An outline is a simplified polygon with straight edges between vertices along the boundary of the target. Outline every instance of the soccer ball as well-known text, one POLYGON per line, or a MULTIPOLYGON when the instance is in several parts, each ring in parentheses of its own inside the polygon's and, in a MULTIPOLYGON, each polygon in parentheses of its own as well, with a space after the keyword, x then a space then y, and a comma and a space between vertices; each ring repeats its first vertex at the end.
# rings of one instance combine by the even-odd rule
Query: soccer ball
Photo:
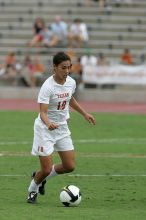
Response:
POLYGON ((81 200, 81 194, 80 190, 77 186, 71 185, 67 185, 69 186, 66 186, 61 190, 60 195, 60 200, 64 205, 65 206, 69 207, 70 206, 78 206, 80 204, 81 200))

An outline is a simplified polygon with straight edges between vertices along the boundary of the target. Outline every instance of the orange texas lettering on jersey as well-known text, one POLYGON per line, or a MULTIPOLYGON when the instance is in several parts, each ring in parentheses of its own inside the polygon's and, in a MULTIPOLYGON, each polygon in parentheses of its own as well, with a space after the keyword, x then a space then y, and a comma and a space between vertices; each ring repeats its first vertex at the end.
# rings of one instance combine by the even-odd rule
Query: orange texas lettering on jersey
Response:
POLYGON ((69 93, 63 93, 61 94, 55 94, 59 97, 57 98, 62 98, 69 97, 69 93))

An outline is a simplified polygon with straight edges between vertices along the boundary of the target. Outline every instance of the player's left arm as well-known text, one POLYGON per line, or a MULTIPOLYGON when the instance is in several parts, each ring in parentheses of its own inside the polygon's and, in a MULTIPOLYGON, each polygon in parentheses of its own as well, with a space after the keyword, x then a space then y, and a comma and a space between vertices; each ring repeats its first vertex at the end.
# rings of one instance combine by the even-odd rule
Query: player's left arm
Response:
POLYGON ((73 96, 70 101, 70 105, 71 107, 82 115, 84 116, 84 117, 88 122, 93 124, 94 126, 96 123, 96 121, 94 117, 90 114, 85 111, 76 100, 73 96))

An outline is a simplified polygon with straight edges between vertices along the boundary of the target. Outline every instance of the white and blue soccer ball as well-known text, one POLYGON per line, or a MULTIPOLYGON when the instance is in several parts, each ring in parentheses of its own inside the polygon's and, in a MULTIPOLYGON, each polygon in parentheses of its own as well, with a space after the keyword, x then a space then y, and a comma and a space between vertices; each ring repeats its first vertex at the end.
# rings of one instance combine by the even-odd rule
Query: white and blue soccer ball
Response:
POLYGON ((63 204, 63 205, 67 207, 72 206, 78 206, 80 204, 81 200, 82 196, 81 198, 81 193, 79 188, 77 186, 73 185, 70 185, 66 186, 61 190, 60 195, 60 200, 63 204))

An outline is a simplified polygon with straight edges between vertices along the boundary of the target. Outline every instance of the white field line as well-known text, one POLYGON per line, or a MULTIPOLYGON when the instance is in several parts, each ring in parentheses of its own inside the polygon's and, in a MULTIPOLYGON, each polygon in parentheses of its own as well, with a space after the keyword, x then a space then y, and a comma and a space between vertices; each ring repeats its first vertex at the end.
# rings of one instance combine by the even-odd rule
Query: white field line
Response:
MULTIPOLYGON (((78 152, 77 155, 77 157, 88 158, 130 158, 137 159, 135 158, 144 159, 146 158, 146 154, 140 154, 136 153, 138 154, 126 153, 98 153, 94 152, 92 153, 88 152, 84 153, 82 152, 78 152)), ((0 157, 15 157, 13 156, 18 157, 28 157, 32 156, 31 153, 27 152, 12 152, 4 151, 0 153, 0 157)), ((56 153, 57 152, 53 153, 56 154, 56 153)))
MULTIPOLYGON (((80 143, 84 144, 86 143, 91 144, 89 143, 97 144, 95 143, 103 144, 107 143, 108 144, 112 143, 135 144, 146 144, 146 138, 138 138, 140 139, 134 138, 110 138, 108 139, 82 139, 74 140, 75 143, 80 143)), ((89 153, 78 153, 78 156, 81 157, 97 157, 118 158, 146 158, 146 154, 140 154, 120 153, 93 153, 87 152, 89 153)), ((30 141, 0 141, 0 145, 2 146, 9 145, 30 145, 33 143, 30 141)), ((31 156, 31 154, 27 152, 13 152, 1 151, 0 154, 0 156, 31 156)))
POLYGON ((0 174, 0 177, 24 177, 28 175, 16 174, 0 174))
MULTIPOLYGON (((76 143, 97 143, 101 144, 108 143, 124 143, 128 144, 139 143, 146 143, 146 138, 110 138, 100 139, 96 138, 98 139, 84 139, 72 140, 76 143)), ((27 145, 31 145, 32 143, 32 141, 25 141, 21 140, 23 141, 0 141, 0 145, 27 145)))
POLYGON ((112 143, 110 144, 115 143, 124 143, 128 144, 139 143, 146 143, 146 138, 137 138, 139 139, 135 138, 110 138, 106 139, 107 138, 103 139, 86 139, 74 140, 74 142, 81 143, 97 143, 102 144, 107 143, 109 144, 112 143))
MULTIPOLYGON (((146 177, 146 174, 70 174, 66 176, 73 177, 146 177)), ((26 177, 29 175, 15 174, 0 174, 0 177, 26 177)))
POLYGON ((140 154, 136 153, 138 154, 126 153, 84 153, 78 152, 77 156, 79 157, 90 158, 146 158, 146 154, 140 154))
POLYGON ((70 174, 67 176, 72 177, 146 177, 146 174, 70 174))
POLYGON ((0 141, 0 145, 4 146, 5 145, 28 145, 32 143, 31 141, 0 141))

